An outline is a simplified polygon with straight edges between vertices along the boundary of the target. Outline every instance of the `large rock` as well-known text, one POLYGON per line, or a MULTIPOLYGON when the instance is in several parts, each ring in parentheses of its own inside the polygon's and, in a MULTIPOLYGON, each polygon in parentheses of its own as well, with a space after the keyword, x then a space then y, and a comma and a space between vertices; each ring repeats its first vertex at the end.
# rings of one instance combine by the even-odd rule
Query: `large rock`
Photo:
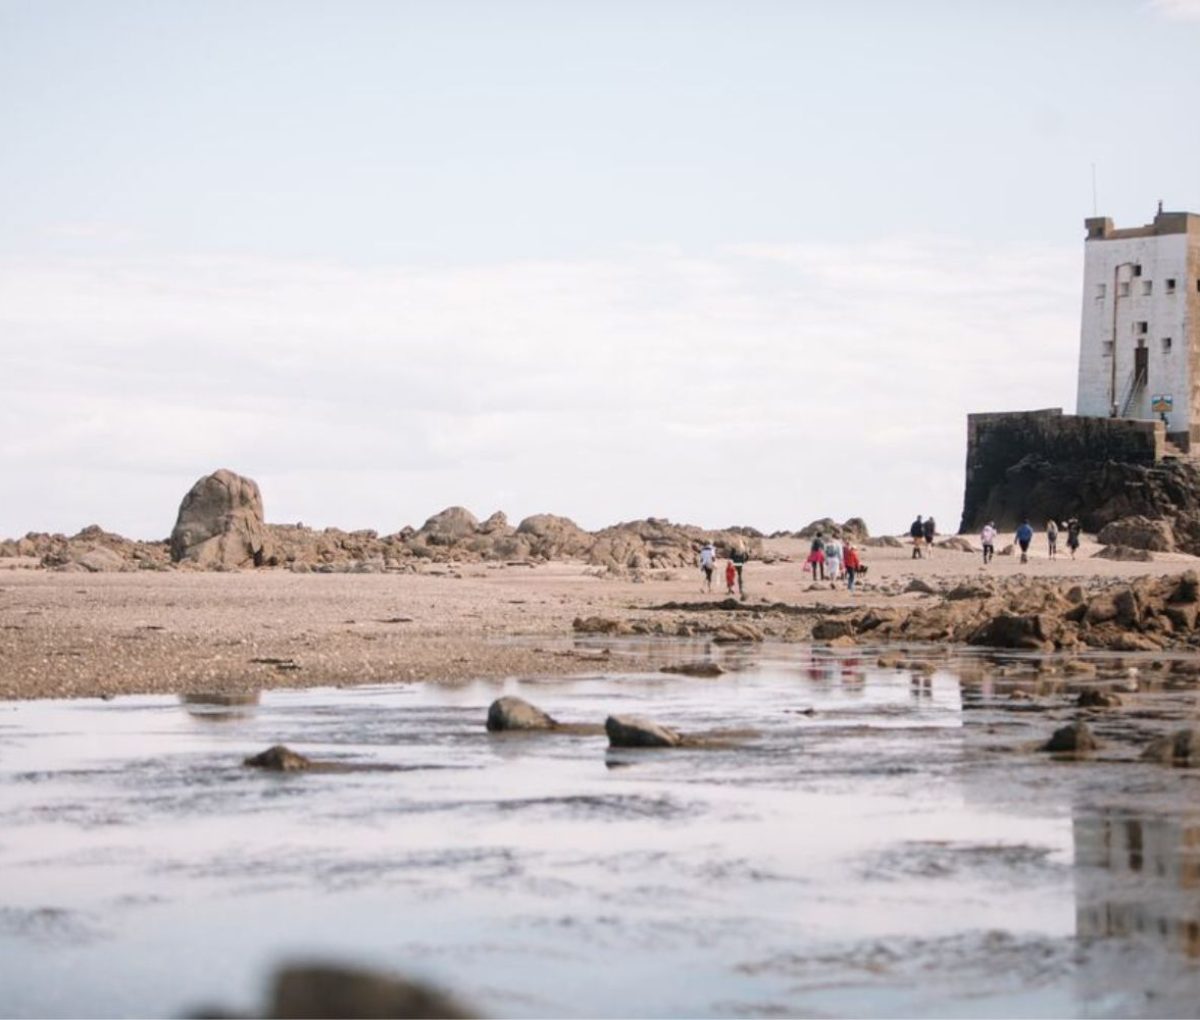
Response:
POLYGON ((274 771, 301 771, 310 769, 313 765, 311 760, 288 748, 284 745, 275 745, 260 753, 246 758, 243 765, 274 771))
POLYGON ((550 514, 537 514, 526 518, 520 522, 516 534, 528 542, 531 554, 546 559, 566 559, 581 558, 585 556, 593 541, 592 536, 568 518, 550 514))
POLYGON ((1096 538, 1103 546, 1122 546, 1135 549, 1170 552, 1175 548, 1174 534, 1169 522, 1162 519, 1154 519, 1136 515, 1111 522, 1103 527, 1096 538))
POLYGON ((1146 549, 1120 545, 1109 545, 1102 548, 1094 554, 1092 558, 1100 558, 1117 561, 1148 562, 1154 559, 1153 553, 1146 549))
POLYGON ((416 1018, 441 1018, 445 1020, 457 1020, 477 1015, 452 997, 434 987, 395 976, 351 968, 336 964, 304 963, 285 966, 276 973, 266 1017, 298 1020, 317 1020, 321 1018, 354 1017, 369 1020, 416 1018))
POLYGON ((264 525, 262 500, 258 484, 229 470, 222 469, 197 481, 182 501, 170 541, 171 559, 176 562, 190 562, 205 568, 233 568, 264 565, 270 558, 270 540, 264 525))
POLYGON ((1056 730, 1048 741, 1042 746, 1041 750, 1051 753, 1072 754, 1079 754, 1088 753, 1096 749, 1098 745, 1090 728, 1085 722, 1080 721, 1066 725, 1056 730))
POLYGON ((427 519, 418 532, 430 546, 450 546, 474 536, 479 528, 479 522, 471 512, 460 506, 452 506, 427 519))
POLYGON ((1154 740, 1146 749, 1141 756, 1144 760, 1157 761, 1165 764, 1189 767, 1200 763, 1200 730, 1192 729, 1184 729, 1154 740))
POLYGON ((492 702, 488 710, 486 726, 488 730, 494 732, 518 730, 522 731, 555 729, 558 724, 551 716, 525 700, 514 696, 504 696, 492 702))
POLYGON ((120 571, 125 569, 126 563, 125 559, 113 550, 103 547, 96 547, 80 554, 75 561, 90 572, 105 572, 120 571))
POLYGON ((605 723, 605 730, 612 747, 677 747, 681 742, 681 737, 679 733, 669 728, 640 717, 632 716, 609 716, 605 723))

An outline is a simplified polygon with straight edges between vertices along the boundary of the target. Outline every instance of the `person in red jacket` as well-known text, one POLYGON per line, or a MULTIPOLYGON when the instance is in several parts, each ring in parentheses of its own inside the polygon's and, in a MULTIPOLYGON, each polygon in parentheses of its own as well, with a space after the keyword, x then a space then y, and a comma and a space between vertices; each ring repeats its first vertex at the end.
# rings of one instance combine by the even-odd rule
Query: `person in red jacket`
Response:
POLYGON ((731 558, 727 563, 725 571, 725 577, 727 588, 727 594, 732 595, 736 594, 737 571, 734 563, 731 558))
POLYGON ((856 548, 848 541, 844 544, 843 563, 845 569, 849 591, 853 591, 855 586, 855 579, 861 568, 861 562, 856 548))

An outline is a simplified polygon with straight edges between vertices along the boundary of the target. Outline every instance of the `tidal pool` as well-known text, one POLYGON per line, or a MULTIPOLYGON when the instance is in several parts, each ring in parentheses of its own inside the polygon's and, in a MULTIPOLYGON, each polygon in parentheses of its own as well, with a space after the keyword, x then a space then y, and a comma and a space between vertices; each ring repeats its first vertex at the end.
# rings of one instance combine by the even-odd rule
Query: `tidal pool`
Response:
POLYGON ((1129 761, 1053 762, 1030 747, 1072 711, 1013 712, 1009 696, 1037 663, 1002 677, 985 660, 946 657, 931 677, 875 666, 875 657, 784 646, 734 652, 679 642, 680 658, 716 655, 731 672, 714 680, 652 674, 442 686, 420 684, 270 692, 240 704, 164 697, 0 704, 0 1014, 7 1016, 183 1016, 207 1006, 254 1010, 273 966, 294 959, 335 960, 432 980, 488 1016, 942 1015, 947 1016, 1196 1016, 1200 1005, 1200 788, 1189 772, 1129 761), (501 693, 519 694, 566 722, 602 722, 607 713, 639 713, 690 732, 735 728, 755 731, 736 747, 612 752, 603 736, 486 733, 486 706, 501 693), (270 774, 243 767, 242 758, 279 742, 319 760, 392 768, 330 773, 270 774))

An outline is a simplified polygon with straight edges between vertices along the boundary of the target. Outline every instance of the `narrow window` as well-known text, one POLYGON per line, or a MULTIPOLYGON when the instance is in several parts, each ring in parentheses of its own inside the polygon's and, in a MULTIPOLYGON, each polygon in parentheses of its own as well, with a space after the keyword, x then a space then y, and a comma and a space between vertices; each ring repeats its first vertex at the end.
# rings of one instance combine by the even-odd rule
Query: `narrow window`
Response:
POLYGON ((1139 264, 1132 264, 1132 277, 1140 277, 1142 274, 1142 266, 1139 264))
POLYGON ((1142 292, 1143 296, 1148 296, 1152 294, 1152 280, 1144 280, 1142 284, 1142 292))
POLYGON ((1130 283, 1127 281, 1121 281, 1119 284, 1119 297, 1128 297, 1130 294, 1130 283))
POLYGON ((1112 340, 1106 340, 1102 342, 1102 356, 1107 357, 1112 357, 1114 345, 1112 340))
POLYGON ((1148 331, 1148 321, 1138 321, 1133 324, 1135 334, 1140 335, 1145 335, 1148 331))
POLYGON ((1161 346, 1163 354, 1171 351, 1172 345, 1172 337, 1165 337, 1161 339, 1161 346))
POLYGON ((1096 300, 1103 300, 1106 295, 1106 284, 1101 283, 1096 286, 1096 300))
POLYGON ((1174 294, 1176 290, 1176 280, 1172 278, 1168 278, 1165 282, 1166 292, 1168 294, 1174 294))

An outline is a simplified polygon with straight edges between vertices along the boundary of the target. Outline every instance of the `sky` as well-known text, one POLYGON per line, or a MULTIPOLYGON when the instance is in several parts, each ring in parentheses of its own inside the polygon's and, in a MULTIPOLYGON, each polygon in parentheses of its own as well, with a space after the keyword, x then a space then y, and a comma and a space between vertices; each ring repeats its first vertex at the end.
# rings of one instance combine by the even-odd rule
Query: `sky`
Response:
POLYGON ((1075 405, 1085 217, 1097 211, 1126 227, 1150 222, 1157 205, 1200 212, 1200 133, 1194 131, 1200 0, 1063 0, 1059 3, 574 0, 278 0, 0 0, 0 536, 101 526, 137 538, 165 538, 190 485, 223 466, 259 482, 268 521, 395 531, 456 503, 478 514, 564 513, 588 529, 651 515, 700 525, 795 529, 818 517, 864 516, 874 533, 902 531, 917 512, 954 531, 961 513, 967 413, 1075 405))

